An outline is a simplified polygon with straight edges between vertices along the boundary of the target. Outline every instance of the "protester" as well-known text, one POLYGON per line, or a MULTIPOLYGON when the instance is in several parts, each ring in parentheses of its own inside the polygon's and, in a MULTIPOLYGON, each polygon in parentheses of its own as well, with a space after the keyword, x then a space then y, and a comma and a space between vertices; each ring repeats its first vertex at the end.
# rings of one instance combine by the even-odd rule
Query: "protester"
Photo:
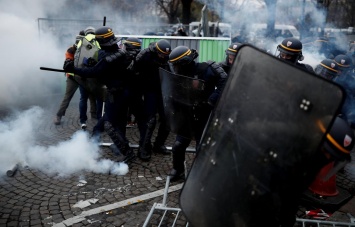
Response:
MULTIPOLYGON (((95 119, 99 119, 101 117, 102 107, 102 100, 96 98, 94 94, 90 93, 84 86, 79 84, 80 97, 79 106, 79 110, 80 116, 79 114, 81 128, 85 130, 87 127, 86 122, 88 118, 87 117, 87 103, 89 99, 92 112, 91 113, 91 117, 95 119)), ((84 31, 85 36, 79 42, 77 45, 77 49, 81 48, 84 39, 85 39, 91 44, 98 47, 99 49, 99 45, 98 43, 95 39, 95 30, 92 26, 88 26, 84 31)), ((89 65, 85 66, 89 68, 89 65)), ((75 60, 78 60, 78 56, 77 59, 75 60)))
MULTIPOLYGON (((65 113, 70 103, 70 102, 79 86, 79 85, 75 80, 73 76, 73 74, 67 73, 66 74, 66 83, 65 94, 58 110, 56 116, 55 116, 53 121, 55 125, 60 125, 62 117, 65 116, 65 113)), ((65 54, 65 58, 67 59, 74 60, 74 55, 77 48, 77 46, 76 46, 79 42, 85 35, 84 30, 82 30, 76 38, 76 41, 74 45, 70 46, 67 50, 65 54)), ((91 114, 96 112, 96 108, 95 101, 92 96, 91 98, 90 96, 90 110, 91 114)))

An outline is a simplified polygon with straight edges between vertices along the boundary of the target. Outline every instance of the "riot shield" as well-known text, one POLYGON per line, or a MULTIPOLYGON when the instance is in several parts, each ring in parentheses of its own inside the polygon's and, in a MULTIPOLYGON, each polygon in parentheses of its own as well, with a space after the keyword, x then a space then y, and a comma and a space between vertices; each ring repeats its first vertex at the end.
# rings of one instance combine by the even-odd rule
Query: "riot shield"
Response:
POLYGON ((343 100, 343 91, 340 87, 333 83, 285 62, 251 46, 245 45, 239 50, 222 95, 206 127, 201 143, 201 147, 196 156, 180 195, 180 205, 189 223, 193 226, 279 226, 285 216, 291 216, 294 220, 297 209, 297 202, 305 187, 306 182, 305 178, 311 178, 318 160, 316 155, 324 138, 324 134, 319 127, 320 120, 328 131, 343 100))
POLYGON ((167 120, 167 124, 171 132, 193 139, 195 129, 194 125, 199 111, 206 107, 206 103, 207 97, 204 96, 204 80, 195 79, 188 77, 174 74, 161 68, 159 70, 160 75, 162 95, 163 99, 164 111, 167 120))

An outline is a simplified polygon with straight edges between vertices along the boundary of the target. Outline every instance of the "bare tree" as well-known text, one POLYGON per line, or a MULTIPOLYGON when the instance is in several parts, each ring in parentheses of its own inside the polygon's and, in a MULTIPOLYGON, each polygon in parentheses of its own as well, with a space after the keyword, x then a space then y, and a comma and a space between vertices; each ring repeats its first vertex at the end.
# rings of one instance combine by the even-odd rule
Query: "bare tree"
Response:
POLYGON ((182 23, 185 24, 191 23, 190 22, 191 8, 191 4, 193 0, 181 0, 182 6, 182 23))
POLYGON ((169 24, 176 23, 177 19, 178 9, 180 4, 180 0, 155 0, 156 4, 161 8, 166 15, 168 19, 168 22, 169 24))

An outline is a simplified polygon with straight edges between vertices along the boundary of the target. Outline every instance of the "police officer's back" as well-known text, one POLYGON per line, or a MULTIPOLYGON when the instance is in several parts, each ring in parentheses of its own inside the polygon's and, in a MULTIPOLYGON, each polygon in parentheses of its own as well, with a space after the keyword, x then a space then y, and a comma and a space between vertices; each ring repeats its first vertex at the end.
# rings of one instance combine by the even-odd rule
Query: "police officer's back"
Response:
POLYGON ((212 109, 217 102, 224 88, 227 78, 227 74, 219 64, 212 61, 202 62, 194 62, 198 55, 197 51, 186 46, 179 46, 174 48, 169 56, 169 63, 171 72, 175 74, 201 80, 204 84, 203 94, 201 95, 202 99, 200 104, 194 108, 193 127, 194 130, 193 135, 182 135, 177 134, 175 142, 172 149, 173 157, 173 168, 169 174, 172 181, 176 180, 184 176, 185 167, 184 169, 185 151, 192 139, 196 139, 196 145, 197 149, 204 129, 212 109))
POLYGON ((139 73, 139 80, 137 81, 140 85, 144 101, 144 110, 143 108, 144 115, 143 126, 140 137, 139 146, 138 157, 144 161, 150 161, 152 150, 158 153, 169 154, 164 144, 169 134, 169 131, 166 126, 161 94, 161 90, 159 72, 159 68, 163 68, 168 69, 168 57, 171 51, 170 43, 166 39, 161 39, 156 42, 152 42, 149 47, 144 49, 137 55, 134 66, 135 71, 139 73), (152 146, 151 141, 156 125, 157 120, 156 116, 158 112, 160 123, 157 136, 155 139, 154 146, 152 146))

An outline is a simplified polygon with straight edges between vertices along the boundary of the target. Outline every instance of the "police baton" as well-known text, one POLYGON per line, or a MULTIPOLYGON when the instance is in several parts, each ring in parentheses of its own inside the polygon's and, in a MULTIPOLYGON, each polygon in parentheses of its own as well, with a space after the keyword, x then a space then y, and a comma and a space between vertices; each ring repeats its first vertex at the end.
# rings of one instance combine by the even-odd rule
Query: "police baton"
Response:
POLYGON ((59 69, 50 68, 44 67, 40 67, 41 70, 44 70, 58 72, 67 72, 65 70, 59 69))
POLYGON ((103 26, 107 25, 106 24, 106 16, 104 16, 103 22, 103 26))

